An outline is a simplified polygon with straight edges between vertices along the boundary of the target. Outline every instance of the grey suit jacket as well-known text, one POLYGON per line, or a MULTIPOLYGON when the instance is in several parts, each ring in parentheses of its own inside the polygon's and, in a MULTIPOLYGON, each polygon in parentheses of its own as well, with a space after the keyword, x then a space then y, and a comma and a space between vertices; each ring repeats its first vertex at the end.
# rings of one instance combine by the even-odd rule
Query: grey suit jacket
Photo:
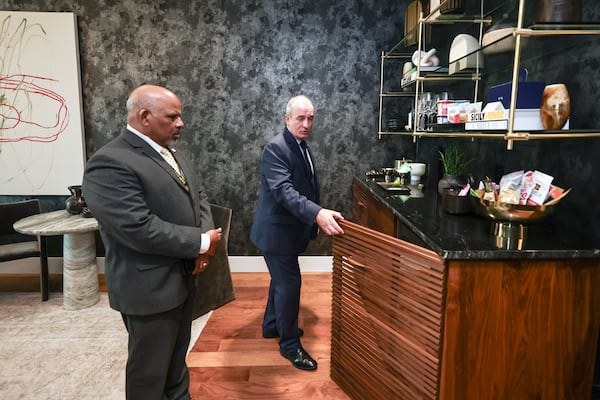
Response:
POLYGON ((83 181, 83 194, 87 204, 99 222, 101 235, 106 249, 105 262, 105 274, 111 307, 126 314, 145 315, 167 311, 183 303, 188 295, 189 283, 193 278, 189 272, 201 246, 201 233, 214 226, 209 205, 194 181, 190 162, 181 154, 176 152, 176 157, 188 182, 189 192, 184 187, 166 161, 144 141, 132 133, 125 131, 118 137, 100 149, 88 161, 83 181))
POLYGON ((283 132, 270 140, 264 148, 260 164, 261 180, 258 205, 254 218, 250 237, 254 244, 264 253, 284 255, 292 255, 301 253, 305 250, 310 239, 314 239, 317 233, 316 216, 320 210, 319 199, 320 195, 319 180, 315 169, 314 180, 312 180, 297 142, 286 127, 283 132))

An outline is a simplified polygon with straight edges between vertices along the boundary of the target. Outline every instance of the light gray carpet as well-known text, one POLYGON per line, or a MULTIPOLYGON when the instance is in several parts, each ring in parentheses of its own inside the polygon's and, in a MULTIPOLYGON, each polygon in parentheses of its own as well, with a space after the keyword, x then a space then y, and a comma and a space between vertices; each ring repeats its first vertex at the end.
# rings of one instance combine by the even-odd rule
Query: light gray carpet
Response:
MULTIPOLYGON (((109 307, 106 293, 101 293, 100 302, 90 308, 74 311, 67 311, 62 308, 62 294, 51 293, 49 301, 41 303, 39 293, 0 293, 0 400, 35 399, 61 400, 80 399, 124 399, 124 373, 127 354, 127 334, 119 313, 109 307)), ((208 321, 209 313, 193 321, 191 347, 208 321)))

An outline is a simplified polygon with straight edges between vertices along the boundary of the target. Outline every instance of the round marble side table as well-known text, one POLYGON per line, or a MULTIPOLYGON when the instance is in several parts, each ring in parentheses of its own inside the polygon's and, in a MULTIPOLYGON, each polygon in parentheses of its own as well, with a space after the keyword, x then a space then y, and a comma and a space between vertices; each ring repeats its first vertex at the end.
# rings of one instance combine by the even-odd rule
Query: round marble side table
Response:
POLYGON ((99 288, 96 258, 95 235, 94 231, 98 230, 98 221, 94 218, 85 218, 80 215, 73 215, 64 210, 59 210, 27 217, 14 223, 14 229, 23 234, 47 236, 64 235, 63 246, 63 307, 68 310, 76 310, 92 306, 99 301, 99 288))

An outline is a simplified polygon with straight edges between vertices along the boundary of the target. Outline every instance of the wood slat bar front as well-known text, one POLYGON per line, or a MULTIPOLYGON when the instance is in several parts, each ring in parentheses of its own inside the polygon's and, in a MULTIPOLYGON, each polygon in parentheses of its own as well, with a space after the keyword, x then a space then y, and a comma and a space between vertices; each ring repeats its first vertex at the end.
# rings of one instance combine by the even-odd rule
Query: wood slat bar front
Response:
POLYGON ((334 239, 333 256, 333 296, 331 366, 332 379, 342 387, 353 399, 438 399, 440 372, 440 355, 442 340, 444 284, 444 261, 433 252, 347 221, 342 221, 345 234, 334 239))

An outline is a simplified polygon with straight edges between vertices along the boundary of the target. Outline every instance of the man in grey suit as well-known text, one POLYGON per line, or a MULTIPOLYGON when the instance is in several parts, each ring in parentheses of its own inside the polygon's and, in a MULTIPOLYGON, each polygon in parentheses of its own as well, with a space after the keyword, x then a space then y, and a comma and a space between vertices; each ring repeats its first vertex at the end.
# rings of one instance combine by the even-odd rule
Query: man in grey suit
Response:
POLYGON ((314 117, 314 108, 311 101, 305 96, 296 96, 288 101, 285 116, 286 127, 283 132, 269 141, 263 151, 260 166, 261 183, 258 204, 251 232, 251 240, 262 252, 271 276, 268 298, 262 325, 263 337, 270 338, 279 337, 280 354, 290 361, 294 367, 304 370, 315 370, 318 364, 301 345, 300 338, 304 331, 298 327, 298 319, 300 299, 301 277, 298 261, 298 255, 306 250, 309 240, 316 238, 319 229, 330 235, 342 234, 343 231, 336 220, 344 218, 339 212, 323 208, 319 205, 320 193, 319 181, 314 161, 305 142, 311 136, 314 117))
POLYGON ((180 132, 184 125, 181 116, 181 103, 175 94, 161 86, 143 85, 133 91, 127 101, 127 130, 96 152, 87 165, 83 181, 83 193, 87 204, 98 221, 105 248, 105 273, 110 306, 120 312, 128 332, 128 357, 126 369, 126 399, 189 399, 189 373, 185 361, 190 338, 193 305, 196 292, 194 276, 205 269, 221 238, 221 228, 214 229, 209 205, 194 181, 192 166, 185 156, 171 148, 180 137, 180 132))

